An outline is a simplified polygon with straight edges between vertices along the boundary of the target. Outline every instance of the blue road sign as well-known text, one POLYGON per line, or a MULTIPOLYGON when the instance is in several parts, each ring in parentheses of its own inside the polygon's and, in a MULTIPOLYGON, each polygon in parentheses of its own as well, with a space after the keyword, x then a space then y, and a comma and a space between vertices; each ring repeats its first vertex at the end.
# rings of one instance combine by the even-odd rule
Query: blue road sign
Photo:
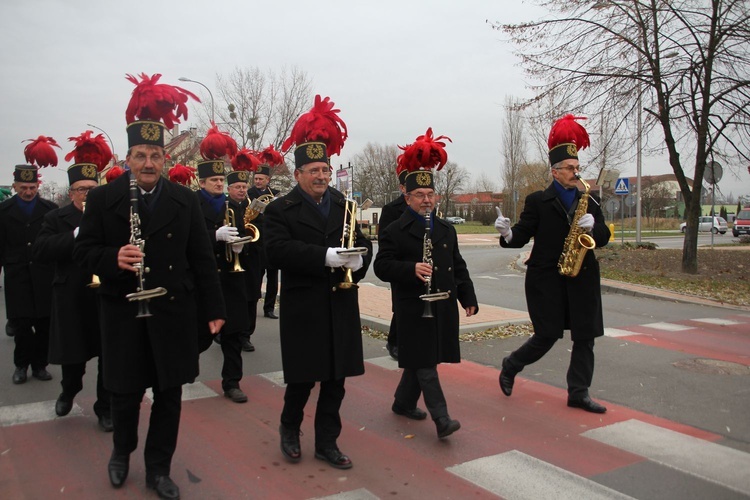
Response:
POLYGON ((615 195, 629 195, 629 178, 619 178, 616 183, 615 188, 615 195))

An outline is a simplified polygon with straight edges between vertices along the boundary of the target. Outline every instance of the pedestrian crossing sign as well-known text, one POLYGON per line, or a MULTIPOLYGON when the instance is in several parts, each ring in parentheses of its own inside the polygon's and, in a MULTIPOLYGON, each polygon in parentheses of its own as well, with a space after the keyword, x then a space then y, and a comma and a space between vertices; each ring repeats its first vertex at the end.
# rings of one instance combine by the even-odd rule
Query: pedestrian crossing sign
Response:
POLYGON ((629 178, 619 178, 616 183, 615 188, 615 195, 625 195, 629 194, 629 178))

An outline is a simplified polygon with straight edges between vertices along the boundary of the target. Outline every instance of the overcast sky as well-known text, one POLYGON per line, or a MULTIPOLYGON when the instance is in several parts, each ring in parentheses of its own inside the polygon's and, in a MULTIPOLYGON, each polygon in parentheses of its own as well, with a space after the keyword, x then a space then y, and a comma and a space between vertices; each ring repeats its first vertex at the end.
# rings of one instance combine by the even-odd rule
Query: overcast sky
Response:
MULTIPOLYGON (((61 146, 59 167, 41 172, 46 179, 66 182, 64 155, 72 148, 66 138, 83 133, 89 123, 105 130, 113 140, 115 152, 123 157, 126 149, 125 110, 134 85, 125 80, 125 73, 162 73, 162 82, 183 86, 202 96, 203 87, 176 80, 183 75, 215 89, 215 74, 227 74, 237 67, 256 67, 278 71, 283 67, 299 66, 313 79, 313 92, 332 97, 348 127, 349 137, 340 157, 333 157, 333 165, 345 164, 369 142, 406 145, 431 126, 436 135, 445 134, 454 140, 447 147, 449 158, 477 176, 484 172, 500 188, 502 105, 506 96, 531 97, 511 47, 484 20, 512 22, 536 19, 545 13, 523 2, 506 0, 456 0, 359 2, 354 0, 320 1, 183 0, 179 1, 3 0, 0 6, 1 73, 0 86, 0 184, 10 184, 14 164, 24 163, 22 140, 42 135, 53 136, 61 146)), ((727 174, 718 186, 725 193, 750 194, 750 180, 727 174)), ((646 159, 643 175, 672 172, 665 161, 646 159)), ((635 161, 623 174, 635 175, 635 161)), ((193 111, 183 130, 198 114, 193 111)))

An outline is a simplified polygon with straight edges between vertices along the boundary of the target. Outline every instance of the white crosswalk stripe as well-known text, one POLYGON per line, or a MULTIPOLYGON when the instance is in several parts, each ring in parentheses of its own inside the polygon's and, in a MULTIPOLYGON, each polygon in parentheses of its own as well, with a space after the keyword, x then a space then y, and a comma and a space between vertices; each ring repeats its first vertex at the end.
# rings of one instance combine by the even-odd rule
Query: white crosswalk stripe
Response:
POLYGON ((692 321, 722 326, 728 326, 741 324, 741 322, 730 320, 719 318, 699 318, 690 320, 692 321))
POLYGON ((317 497, 311 500, 378 500, 379 498, 368 490, 364 488, 360 488, 360 489, 344 492, 337 494, 324 497, 317 497))
POLYGON ((744 494, 750 494, 750 454, 660 427, 636 420, 630 420, 587 431, 581 435, 630 452, 705 480, 710 481, 744 494))
POLYGON ((654 329, 666 331, 676 332, 695 329, 695 327, 683 325, 672 323, 660 322, 656 322, 658 323, 653 323, 641 325, 641 326, 654 329))
POLYGON ((627 336, 642 335, 641 333, 625 330, 614 328, 605 327, 604 331, 604 335, 610 337, 614 338, 627 336))
MULTIPOLYGON (((50 421, 56 419, 55 406, 56 400, 51 401, 45 401, 0 407, 0 427, 7 427, 17 425, 50 421)), ((72 410, 65 418, 72 416, 82 416, 83 412, 82 408, 74 402, 72 410)))
POLYGON ((604 499, 628 499, 633 498, 551 464, 537 459, 516 450, 501 454, 482 458, 449 467, 448 471, 464 479, 508 500, 534 500, 546 498, 553 498, 557 500, 604 499))

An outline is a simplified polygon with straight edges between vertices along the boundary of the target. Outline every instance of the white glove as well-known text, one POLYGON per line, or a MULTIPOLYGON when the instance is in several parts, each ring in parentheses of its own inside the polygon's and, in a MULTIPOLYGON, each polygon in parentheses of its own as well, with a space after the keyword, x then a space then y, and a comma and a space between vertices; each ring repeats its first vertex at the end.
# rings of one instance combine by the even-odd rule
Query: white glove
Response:
POLYGON ((344 267, 348 268, 355 272, 363 267, 363 259, 362 255, 352 255, 346 257, 347 262, 344 267))
POLYGON ((580 217, 578 222, 578 226, 583 229, 587 232, 589 232, 593 229, 594 223, 594 217, 591 213, 586 213, 580 217))
POLYGON ((336 253, 340 250, 344 250, 344 247, 332 247, 327 249, 325 260, 325 265, 332 268, 343 267, 347 265, 348 261, 347 257, 336 253))
POLYGON ((494 224, 496 229, 505 240, 506 242, 510 242, 512 238, 512 231, 510 228, 510 219, 503 216, 501 211, 499 207, 495 207, 498 216, 494 224))
POLYGON ((74 230, 73 235, 74 233, 74 239, 77 238, 77 237, 79 233, 79 227, 76 227, 74 230))
POLYGON ((246 243, 232 243, 231 246, 233 252, 236 253, 241 253, 245 244, 246 243))
POLYGON ((238 230, 236 227, 225 225, 216 230, 216 240, 219 241, 230 242, 238 237, 238 230))

